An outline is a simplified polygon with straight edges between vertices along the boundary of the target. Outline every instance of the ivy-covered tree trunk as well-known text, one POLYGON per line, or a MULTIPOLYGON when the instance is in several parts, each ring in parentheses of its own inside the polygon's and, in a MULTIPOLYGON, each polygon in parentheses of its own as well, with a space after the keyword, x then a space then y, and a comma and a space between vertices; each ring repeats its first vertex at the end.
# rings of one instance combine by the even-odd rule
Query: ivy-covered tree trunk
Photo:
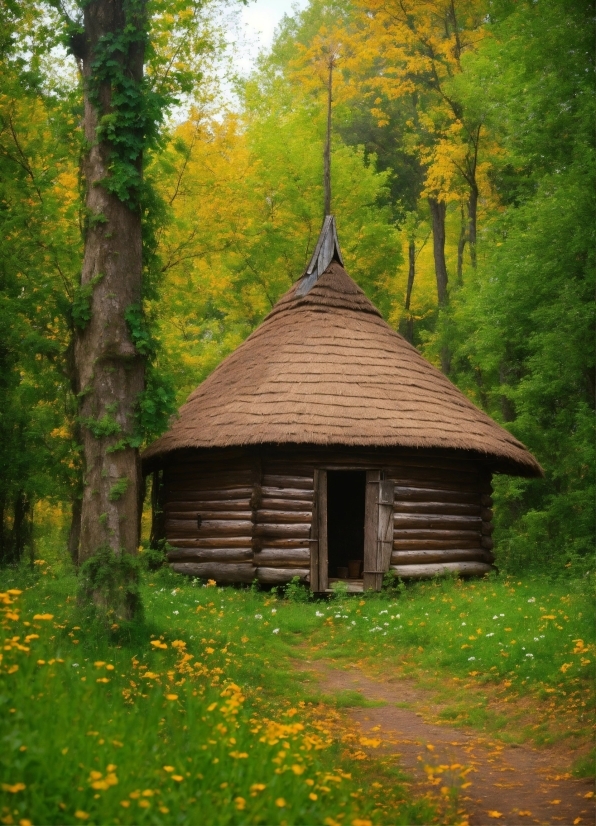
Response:
MULTIPOLYGON (((82 61, 84 81, 84 131, 88 149, 83 164, 87 226, 80 291, 73 312, 77 326, 75 353, 84 459, 84 480, 80 542, 80 561, 103 558, 109 568, 124 555, 135 555, 139 545, 140 469, 138 449, 135 445, 135 405, 144 386, 144 358, 136 348, 127 319, 140 307, 142 278, 142 247, 139 193, 142 170, 143 125, 140 110, 146 37, 145 0, 92 0, 84 6, 84 34, 77 34, 73 50, 82 61)), ((104 587, 90 587, 93 600, 119 617, 130 617, 136 609, 124 582, 103 582, 104 587)))

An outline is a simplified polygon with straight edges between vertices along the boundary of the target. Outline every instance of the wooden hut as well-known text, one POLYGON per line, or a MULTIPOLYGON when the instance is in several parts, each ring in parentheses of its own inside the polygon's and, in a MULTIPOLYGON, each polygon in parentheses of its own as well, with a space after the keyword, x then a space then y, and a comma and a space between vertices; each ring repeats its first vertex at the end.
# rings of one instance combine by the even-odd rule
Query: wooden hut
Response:
POLYGON ((223 582, 279 584, 298 576, 316 592, 325 592, 334 580, 347 580, 350 590, 379 589, 389 569, 404 578, 430 577, 443 572, 481 576, 492 569, 491 475, 496 472, 527 476, 541 476, 541 467, 525 447, 478 408, 383 320, 380 313, 344 270, 333 217, 328 217, 306 273, 280 300, 258 328, 191 395, 169 430, 146 450, 143 457, 145 471, 154 473, 154 501, 158 518, 153 530, 173 547, 168 556, 173 571, 223 582))

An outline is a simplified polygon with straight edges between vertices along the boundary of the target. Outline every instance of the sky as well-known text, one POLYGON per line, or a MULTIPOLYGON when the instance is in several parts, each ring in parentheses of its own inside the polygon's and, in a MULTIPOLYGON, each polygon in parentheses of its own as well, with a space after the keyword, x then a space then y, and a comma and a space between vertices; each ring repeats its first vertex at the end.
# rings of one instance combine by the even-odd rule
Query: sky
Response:
POLYGON ((276 27, 285 14, 291 15, 296 10, 303 10, 308 4, 308 0, 252 0, 240 11, 240 25, 245 33, 246 45, 242 46, 239 63, 242 73, 248 72, 254 64, 258 51, 271 45, 276 27))

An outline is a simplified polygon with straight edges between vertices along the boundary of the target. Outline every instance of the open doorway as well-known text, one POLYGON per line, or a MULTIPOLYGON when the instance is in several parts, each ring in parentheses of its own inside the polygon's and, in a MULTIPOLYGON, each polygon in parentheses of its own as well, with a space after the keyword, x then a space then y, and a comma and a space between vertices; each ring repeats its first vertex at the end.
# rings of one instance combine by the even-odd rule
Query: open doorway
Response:
POLYGON ((327 471, 327 531, 329 578, 350 579, 361 579, 364 557, 364 531, 365 511, 366 471, 327 471))

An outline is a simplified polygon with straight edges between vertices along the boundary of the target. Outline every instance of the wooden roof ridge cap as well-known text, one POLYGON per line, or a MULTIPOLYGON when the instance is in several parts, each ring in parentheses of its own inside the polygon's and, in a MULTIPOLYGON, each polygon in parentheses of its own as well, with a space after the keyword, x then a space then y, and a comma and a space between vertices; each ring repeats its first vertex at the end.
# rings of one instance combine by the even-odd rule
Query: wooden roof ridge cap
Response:
POLYGON ((334 215, 326 215, 323 224, 318 240, 309 263, 302 277, 298 283, 295 295, 299 297, 306 295, 318 280, 321 275, 326 271, 333 260, 337 260, 343 268, 343 259, 339 243, 335 219, 334 215))

